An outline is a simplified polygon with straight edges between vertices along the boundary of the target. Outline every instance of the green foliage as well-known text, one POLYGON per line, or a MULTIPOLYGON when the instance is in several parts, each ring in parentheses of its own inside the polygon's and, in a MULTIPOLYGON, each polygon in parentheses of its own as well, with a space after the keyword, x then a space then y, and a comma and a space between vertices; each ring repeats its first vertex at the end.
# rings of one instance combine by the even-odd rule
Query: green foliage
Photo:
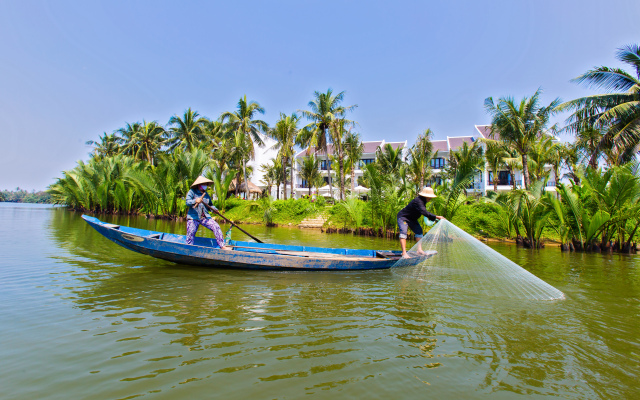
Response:
POLYGON ((51 195, 49 193, 42 191, 34 192, 36 191, 29 192, 25 190, 18 187, 15 191, 7 191, 9 190, 0 191, 0 202, 28 203, 52 203, 51 195))
POLYGON ((330 211, 331 217, 331 221, 335 221, 343 224, 344 228, 348 226, 355 230, 356 230, 363 224, 365 207, 365 203, 356 196, 349 196, 346 200, 335 205, 330 211))

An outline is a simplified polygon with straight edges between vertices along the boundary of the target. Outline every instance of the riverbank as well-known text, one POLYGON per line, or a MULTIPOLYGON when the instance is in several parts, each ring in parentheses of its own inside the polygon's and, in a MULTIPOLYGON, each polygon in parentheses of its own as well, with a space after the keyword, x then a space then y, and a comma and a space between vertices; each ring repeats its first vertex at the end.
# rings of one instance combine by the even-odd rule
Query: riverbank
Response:
MULTIPOLYGON (((236 223, 250 225, 264 225, 296 228, 305 220, 321 217, 325 222, 320 229, 323 233, 332 234, 349 234, 366 237, 375 237, 389 239, 398 239, 398 233, 395 224, 385 228, 372 225, 373 216, 369 203, 363 201, 359 213, 355 217, 360 219, 360 225, 356 228, 353 224, 353 219, 340 204, 327 204, 323 200, 315 201, 304 199, 272 200, 273 201, 259 200, 228 199, 225 204, 226 209, 224 215, 236 223), (268 216, 270 220, 270 225, 266 221, 268 216)), ((456 225, 480 240, 490 243, 502 243, 523 246, 523 242, 516 239, 515 234, 509 235, 508 219, 503 210, 494 204, 478 202, 470 202, 461 206, 452 221, 456 225)), ((542 236, 545 246, 555 248, 560 247, 559 238, 554 230, 546 228, 542 236)), ((170 217, 163 216, 145 215, 151 219, 166 219, 170 217)), ((171 218, 179 221, 185 218, 171 218)), ((410 239, 414 236, 410 233, 410 239)), ((215 217, 222 222, 221 218, 215 217)))

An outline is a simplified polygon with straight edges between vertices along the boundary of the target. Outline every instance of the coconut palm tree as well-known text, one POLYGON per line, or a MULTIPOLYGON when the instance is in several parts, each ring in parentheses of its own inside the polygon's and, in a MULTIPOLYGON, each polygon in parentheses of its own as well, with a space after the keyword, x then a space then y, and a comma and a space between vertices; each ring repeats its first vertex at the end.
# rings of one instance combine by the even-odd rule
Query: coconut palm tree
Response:
POLYGON ((545 135, 537 141, 533 143, 529 159, 529 170, 531 175, 537 180, 542 180, 547 178, 550 172, 545 169, 546 165, 550 164, 556 152, 556 147, 552 137, 545 135))
POLYGON ((86 142, 86 145, 95 146, 91 153, 89 153, 92 158, 97 158, 112 157, 119 153, 120 153, 121 149, 119 143, 118 138, 115 133, 108 135, 104 132, 102 136, 99 136, 99 140, 95 141, 91 140, 86 142))
MULTIPOLYGON (((300 119, 294 112, 290 117, 283 113, 280 113, 280 117, 273 128, 269 131, 268 135, 276 140, 276 144, 271 148, 279 150, 278 155, 282 161, 282 165, 291 165, 291 172, 290 176, 291 180, 291 196, 294 197, 294 146, 299 133, 298 124, 300 119)), ((284 191, 284 199, 287 200, 286 185, 286 180, 282 180, 285 182, 284 191)), ((285 169, 283 169, 284 174, 285 169)))
POLYGON ((392 180, 399 177, 398 175, 400 168, 403 164, 402 155, 402 148, 400 147, 394 149, 392 145, 386 143, 383 147, 379 147, 376 152, 376 162, 379 168, 379 172, 384 176, 392 180))
POLYGON ((479 146, 477 142, 470 146, 467 142, 463 142, 463 145, 456 151, 450 154, 448 167, 449 173, 455 181, 460 181, 464 180, 468 177, 470 177, 470 182, 473 182, 473 180, 478 171, 484 169, 483 149, 479 146))
POLYGON ((530 178, 528 166, 528 156, 534 143, 541 138, 553 111, 560 104, 560 100, 556 98, 547 106, 541 106, 539 98, 542 90, 538 89, 531 97, 525 97, 518 103, 511 97, 500 98, 496 104, 491 96, 485 100, 485 109, 492 117, 491 130, 493 134, 499 134, 500 140, 514 147, 522 158, 523 174, 526 188, 530 187, 530 178))
POLYGON ((602 66, 592 69, 572 80, 579 84, 602 89, 608 93, 583 97, 562 104, 557 107, 558 111, 572 110, 573 114, 569 116, 567 130, 576 133, 591 129, 602 131, 602 135, 598 142, 597 151, 592 152, 589 164, 595 166, 600 155, 599 151, 610 149, 615 156, 616 160, 615 164, 620 165, 634 158, 640 149, 640 45, 634 44, 619 48, 616 54, 617 59, 631 67, 634 71, 630 73, 622 69, 602 66))
POLYGON ((268 124, 261 120, 255 118, 257 114, 264 114, 265 110, 255 101, 247 101, 246 94, 238 100, 237 110, 233 112, 224 112, 220 117, 221 122, 226 123, 229 128, 234 131, 236 136, 234 148, 241 151, 240 158, 242 166, 244 181, 247 182, 246 165, 246 160, 255 158, 255 144, 264 148, 264 143, 258 132, 266 133, 269 129, 268 124), (239 139, 244 140, 244 146, 240 146, 239 139))
POLYGON ((358 168, 360 159, 364 151, 364 145, 360 139, 360 135, 349 130, 345 136, 343 145, 344 151, 351 165, 351 192, 353 193, 355 189, 356 184, 355 173, 356 168, 358 168))
POLYGON ((499 170, 504 165, 504 159, 509 156, 508 152, 504 149, 504 144, 494 140, 488 139, 481 139, 481 141, 485 143, 486 149, 484 153, 485 161, 489 168, 492 174, 493 180, 494 192, 498 193, 497 192, 499 170))
POLYGON ((184 113, 182 117, 175 115, 170 118, 169 123, 169 139, 167 142, 170 152, 174 151, 178 148, 185 150, 192 150, 198 147, 207 140, 204 128, 207 121, 205 117, 200 117, 199 113, 188 108, 184 113))
POLYGON ((348 131, 346 128, 348 122, 344 119, 335 119, 332 123, 329 130, 331 138, 333 151, 333 155, 337 162, 338 166, 338 177, 339 195, 340 201, 344 201, 345 183, 345 167, 344 163, 346 155, 344 147, 343 139, 346 135, 348 131))
POLYGON ((139 148, 137 141, 137 137, 142 129, 142 125, 138 122, 133 123, 126 123, 126 126, 115 131, 119 135, 117 140, 121 146, 121 153, 125 155, 134 156, 137 152, 139 148))
POLYGON ((149 164, 153 164, 156 154, 160 151, 166 140, 166 132, 164 128, 155 121, 147 122, 143 120, 139 130, 134 138, 136 144, 137 150, 135 154, 136 159, 145 159, 149 164))
POLYGON ((433 155, 433 147, 431 140, 433 137, 433 133, 429 127, 423 133, 419 135, 414 146, 410 149, 409 154, 413 168, 412 168, 416 174, 418 186, 420 188, 424 187, 427 172, 430 168, 430 161, 433 155))
POLYGON ((275 159, 271 159, 269 163, 260 165, 260 169, 264 172, 263 183, 267 184, 269 188, 269 196, 271 187, 274 183, 276 186, 276 199, 279 200, 280 196, 280 190, 279 192, 280 183, 284 180, 286 180, 286 175, 283 171, 281 159, 277 158, 275 159))
POLYGON ((279 187, 279 181, 281 177, 275 166, 273 162, 272 163, 262 164, 260 165, 260 169, 263 173, 263 178, 261 181, 261 183, 265 184, 267 187, 266 191, 269 196, 271 195, 271 188, 277 183, 279 187))
POLYGON ((308 193, 310 197, 311 195, 312 187, 322 178, 321 174, 319 170, 319 162, 315 155, 313 155, 302 158, 302 162, 298 161, 300 168, 300 177, 307 182, 308 186, 308 193))
MULTIPOLYGON (((312 122, 304 127, 302 134, 299 140, 303 145, 315 148, 323 152, 327 155, 327 160, 329 160, 327 145, 330 140, 329 130, 333 121, 344 117, 346 113, 357 107, 357 105, 347 106, 340 105, 344 99, 345 92, 344 91, 334 95, 332 89, 329 88, 326 93, 315 91, 313 100, 307 104, 311 111, 304 110, 300 110, 300 114, 312 122)), ((328 167, 328 173, 329 179, 331 182, 331 166, 329 162, 328 167)), ((333 188, 330 184, 330 194, 333 199, 333 188)), ((344 120, 347 123, 353 123, 353 121, 344 120)))

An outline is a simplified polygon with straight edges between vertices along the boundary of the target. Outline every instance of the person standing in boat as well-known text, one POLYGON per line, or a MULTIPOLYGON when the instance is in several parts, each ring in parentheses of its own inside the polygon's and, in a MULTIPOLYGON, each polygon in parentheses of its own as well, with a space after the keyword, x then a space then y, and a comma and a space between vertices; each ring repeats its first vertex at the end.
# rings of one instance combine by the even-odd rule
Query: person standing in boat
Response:
MULTIPOLYGON (((397 221, 399 228, 399 235, 402 252, 402 257, 408 257, 406 249, 406 241, 409 227, 414 233, 417 242, 423 237, 423 231, 418 221, 421 216, 424 216, 430 220, 435 221, 440 219, 444 219, 444 217, 433 214, 426 210, 426 204, 433 199, 437 197, 434 193, 433 189, 429 187, 424 187, 418 194, 418 196, 414 199, 404 208, 397 214, 397 221)), ((425 254, 419 244, 418 254, 425 254)))
POLYGON ((200 175, 193 183, 186 197, 186 204, 188 208, 187 217, 187 228, 186 243, 190 245, 194 244, 195 236, 200 224, 209 229, 214 233, 218 246, 224 250, 229 250, 232 248, 225 246, 224 237, 221 228, 213 219, 207 211, 205 204, 210 205, 213 209, 218 210, 213 206, 210 196, 205 190, 214 182, 200 175))

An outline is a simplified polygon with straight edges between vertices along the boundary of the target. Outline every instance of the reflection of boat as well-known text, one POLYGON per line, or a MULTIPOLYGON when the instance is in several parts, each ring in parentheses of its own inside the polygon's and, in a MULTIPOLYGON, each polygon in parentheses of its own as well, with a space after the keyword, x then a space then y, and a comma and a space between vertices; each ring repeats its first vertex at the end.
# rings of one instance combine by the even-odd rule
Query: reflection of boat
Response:
MULTIPOLYGON (((195 245, 187 245, 185 236, 121 226, 103 222, 93 217, 82 215, 83 219, 98 232, 112 241, 128 249, 154 257, 182 264, 217 267, 277 270, 352 270, 385 269, 392 267, 400 258, 401 251, 385 251, 312 247, 233 241, 229 243, 233 250, 221 250, 214 239, 195 237, 195 245)), ((422 256, 415 256, 409 259, 403 259, 403 266, 417 264, 434 254, 433 252, 422 256)))

